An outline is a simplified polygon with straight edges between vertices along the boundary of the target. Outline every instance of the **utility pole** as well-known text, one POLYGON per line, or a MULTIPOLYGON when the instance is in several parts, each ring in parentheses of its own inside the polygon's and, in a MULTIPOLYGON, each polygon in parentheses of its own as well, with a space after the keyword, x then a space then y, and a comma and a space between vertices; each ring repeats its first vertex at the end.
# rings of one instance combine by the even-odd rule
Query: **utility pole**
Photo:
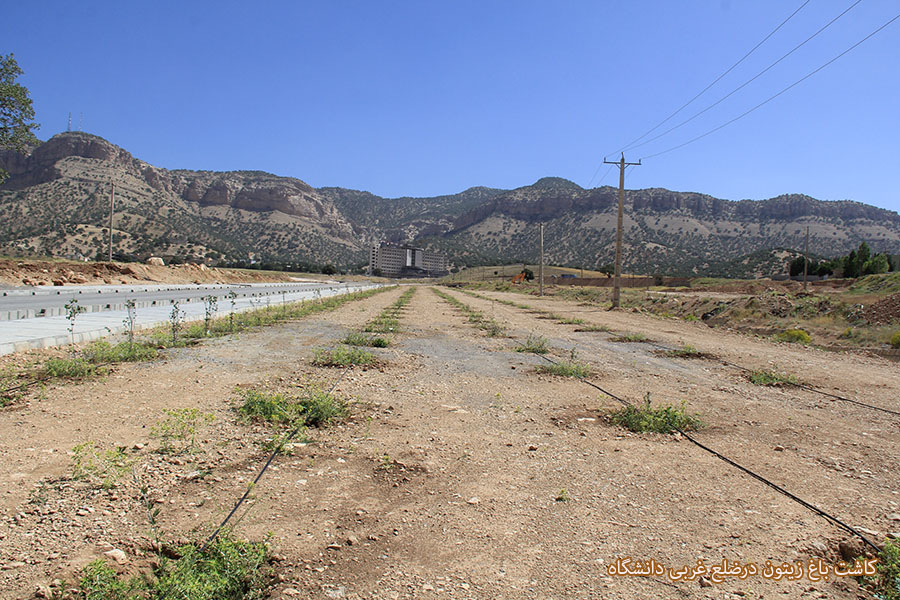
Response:
POLYGON ((627 166, 641 166, 640 160, 636 163, 626 163, 623 152, 620 161, 612 162, 604 160, 604 164, 614 164, 619 166, 620 172, 619 184, 618 207, 616 245, 614 279, 614 285, 612 301, 612 308, 617 308, 620 304, 621 264, 623 228, 624 192, 624 184, 625 170, 627 166))
POLYGON ((806 228, 805 253, 804 251, 804 272, 803 287, 805 292, 807 289, 807 282, 808 266, 809 262, 808 260, 809 238, 809 225, 806 228))
POLYGON ((539 295, 543 297, 544 281, 544 226, 543 222, 540 226, 540 252, 539 275, 539 284, 540 290, 539 295))
POLYGON ((112 263, 112 253, 113 231, 113 217, 115 194, 115 183, 113 183, 110 201, 109 226, 108 260, 112 263))

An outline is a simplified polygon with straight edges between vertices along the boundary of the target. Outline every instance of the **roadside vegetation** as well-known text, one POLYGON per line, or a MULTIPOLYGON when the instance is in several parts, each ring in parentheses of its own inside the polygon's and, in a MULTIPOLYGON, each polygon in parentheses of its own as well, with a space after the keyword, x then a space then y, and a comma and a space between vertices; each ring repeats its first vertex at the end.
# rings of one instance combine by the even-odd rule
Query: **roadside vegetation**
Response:
MULTIPOLYGON (((80 380, 107 375, 112 367, 121 363, 153 360, 158 357, 159 351, 198 343, 206 338, 224 336, 251 328, 275 324, 337 309, 347 303, 367 298, 393 288, 383 287, 338 296, 264 307, 244 312, 234 312, 234 295, 230 296, 232 309, 226 317, 212 318, 215 307, 214 299, 206 298, 208 308, 204 320, 184 325, 182 312, 174 302, 168 324, 150 331, 146 336, 135 336, 133 328, 134 317, 131 307, 125 321, 127 340, 114 344, 107 341, 95 341, 80 349, 72 345, 64 356, 54 356, 37 363, 0 372, 0 407, 7 405, 44 384, 66 380, 80 380)), ((73 300, 67 307, 70 334, 74 333, 74 323, 83 309, 73 300)))

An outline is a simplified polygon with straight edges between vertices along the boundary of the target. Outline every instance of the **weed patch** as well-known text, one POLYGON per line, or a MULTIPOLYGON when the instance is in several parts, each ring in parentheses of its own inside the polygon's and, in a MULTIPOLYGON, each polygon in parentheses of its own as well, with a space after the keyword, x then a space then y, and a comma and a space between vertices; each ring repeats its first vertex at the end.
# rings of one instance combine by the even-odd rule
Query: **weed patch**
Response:
POLYGON ((315 386, 305 388, 303 395, 295 396, 280 393, 248 389, 240 390, 242 401, 237 410, 246 419, 272 422, 278 424, 301 425, 320 427, 328 424, 335 419, 346 416, 348 410, 346 404, 330 394, 315 386))
POLYGON ((161 443, 160 452, 176 454, 194 451, 196 444, 196 434, 204 426, 215 420, 215 415, 208 413, 204 413, 195 408, 184 408, 180 409, 164 409, 163 411, 166 416, 155 424, 151 429, 151 436, 159 439, 161 443))
POLYGON ((611 332, 610 328, 604 325, 597 325, 592 324, 576 328, 575 331, 578 332, 611 332))
POLYGON ((178 560, 161 559, 151 576, 126 578, 120 575, 103 560, 94 561, 83 569, 75 598, 79 600, 136 600, 150 598, 165 600, 187 599, 196 600, 260 600, 265 597, 272 581, 271 569, 267 567, 268 549, 265 543, 240 541, 227 536, 220 536, 202 551, 197 543, 178 548, 178 560))
MULTIPOLYGON (((498 337, 505 334, 506 328, 493 319, 474 309, 450 295, 431 287, 434 293, 457 309, 468 317, 468 321, 485 331, 489 337, 498 337)), ((483 299, 490 300, 474 294, 469 294, 483 299)))
POLYGON ((612 338, 611 341, 616 342, 645 342, 649 341, 647 337, 640 333, 628 333, 612 338))
POLYGON ((803 344, 805 345, 811 343, 811 338, 809 333, 802 329, 789 329, 785 331, 777 334, 773 337, 778 341, 803 344))
POLYGON ((363 333, 354 332, 347 335, 342 341, 343 344, 350 346, 373 347, 378 347, 383 348, 389 346, 389 340, 386 338, 378 336, 370 336, 363 333))
POLYGON ((549 348, 547 339, 541 336, 530 334, 526 340, 515 348, 513 349, 517 352, 523 352, 539 354, 544 354, 548 352, 549 348))
POLYGON ((700 351, 696 348, 690 345, 685 344, 680 348, 669 350, 664 352, 665 356, 673 358, 705 358, 709 355, 700 351))
POLYGON ((116 447, 109 449, 100 448, 92 440, 76 445, 72 450, 72 479, 82 479, 90 481, 94 485, 108 489, 116 486, 120 479, 128 473, 134 460, 126 455, 124 447, 116 447))
POLYGON ((890 339, 890 344, 892 348, 896 349, 900 349, 900 330, 899 330, 893 334, 890 339))
POLYGON ((751 372, 748 378, 750 382, 756 385, 769 386, 796 385, 800 383, 796 376, 789 374, 766 370, 756 370, 751 372))
POLYGON ((866 583, 875 593, 876 597, 882 600, 900 600, 900 543, 887 539, 878 557, 878 562, 876 566, 876 575, 866 579, 866 583))
POLYGON ((540 365, 536 368, 537 372, 551 374, 560 376, 582 378, 588 377, 591 373, 590 366, 585 364, 573 362, 561 362, 553 364, 540 365))
POLYGON ((699 429, 702 425, 702 421, 696 416, 687 413, 684 402, 677 406, 669 404, 653 408, 650 402, 650 393, 645 396, 645 404, 640 407, 630 405, 614 412, 610 416, 611 422, 615 425, 623 427, 633 432, 641 433, 650 432, 670 434, 678 430, 687 431, 699 429))
POLYGON ((312 364, 316 366, 337 367, 346 367, 352 365, 367 365, 375 362, 375 356, 371 353, 356 347, 340 346, 333 349, 315 349, 312 364))

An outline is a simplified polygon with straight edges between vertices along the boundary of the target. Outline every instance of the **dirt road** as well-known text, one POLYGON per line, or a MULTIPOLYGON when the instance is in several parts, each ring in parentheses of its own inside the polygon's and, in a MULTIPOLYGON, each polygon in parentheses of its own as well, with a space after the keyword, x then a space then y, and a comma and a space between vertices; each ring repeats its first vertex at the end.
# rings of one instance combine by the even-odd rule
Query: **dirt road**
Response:
MULTIPOLYGON (((669 576, 610 576, 609 567, 621 558, 651 559, 672 568, 723 562, 839 561, 838 545, 853 536, 676 436, 630 433, 608 424, 603 415, 619 405, 577 380, 535 373, 540 357, 512 351, 529 333, 547 337, 557 359, 575 356, 593 367, 592 381, 628 400, 684 403, 707 423, 696 438, 878 539, 900 529, 900 471, 896 468, 900 418, 801 390, 754 386, 741 371, 714 359, 669 359, 648 343, 613 343, 614 332, 582 332, 525 310, 449 292, 506 326, 508 337, 489 338, 426 287, 416 292, 390 348, 376 350, 382 365, 349 370, 335 391, 353 404, 351 418, 336 426, 311 432, 314 441, 277 460, 255 491, 249 512, 242 512, 236 533, 256 540, 271 532, 279 579, 272 598, 856 598, 863 593, 850 577, 824 582, 726 578, 723 583, 673 582, 669 576)), ((159 514, 159 528, 165 539, 192 539, 209 532, 228 511, 265 459, 259 446, 272 431, 239 422, 234 412, 235 386, 264 385, 277 389, 316 382, 328 387, 342 371, 309 366, 312 352, 359 328, 402 293, 396 290, 343 306, 334 312, 172 352, 156 363, 122 366, 104 380, 54 387, 28 402, 0 411, 0 598, 21 598, 116 548, 125 571, 148 564, 151 532, 136 485, 127 478, 108 491, 70 480, 73 447, 86 441, 125 447, 159 514), (197 452, 164 456, 150 433, 166 409, 194 407, 217 417, 197 435, 197 452)), ((693 324, 500 293, 492 294, 624 332, 640 333, 673 349, 684 344, 751 368, 778 368, 830 392, 900 411, 900 372, 888 361, 782 345, 693 324)))

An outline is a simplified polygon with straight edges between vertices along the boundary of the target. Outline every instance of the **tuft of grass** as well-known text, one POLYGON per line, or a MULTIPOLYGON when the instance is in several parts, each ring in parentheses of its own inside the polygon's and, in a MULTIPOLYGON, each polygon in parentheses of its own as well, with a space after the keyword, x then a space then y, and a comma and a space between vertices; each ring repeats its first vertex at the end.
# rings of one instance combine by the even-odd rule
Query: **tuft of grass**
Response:
POLYGON ((566 489, 561 489, 555 498, 555 502, 567 502, 571 500, 571 498, 566 489))
POLYGON ((97 375, 105 374, 106 370, 102 367, 82 358, 50 358, 40 368, 37 373, 37 377, 57 379, 83 379, 97 375))
POLYGON ((537 372, 569 377, 584 378, 589 376, 591 372, 590 366, 585 364, 573 362, 560 362, 560 363, 545 365, 538 365, 537 372))
POLYGON ((78 589, 74 597, 78 600, 136 600, 148 598, 164 599, 219 600, 260 600, 266 597, 272 581, 271 570, 266 565, 269 555, 266 543, 242 541, 228 536, 219 536, 203 551, 198 543, 182 546, 176 551, 180 558, 173 560, 162 558, 151 576, 126 578, 102 560, 91 562, 82 571, 78 589))
POLYGON ((85 360, 95 363, 106 363, 137 362, 155 359, 157 355, 156 349, 150 345, 138 342, 122 342, 113 346, 105 341, 97 341, 86 348, 82 353, 85 360))
POLYGON ((575 318, 562 318, 557 321, 561 324, 580 325, 585 323, 585 319, 575 318))
POLYGON ((375 347, 385 348, 389 345, 388 339, 383 337, 366 335, 364 333, 354 332, 347 335, 342 341, 343 344, 350 346, 375 347))
POLYGON ((893 334, 890 339, 890 344, 892 348, 896 349, 900 349, 900 330, 899 330, 893 334))
POLYGON ((803 344, 805 345, 811 343, 811 338, 808 332, 802 329, 797 328, 795 329, 789 329, 774 336, 774 338, 778 341, 803 344))
POLYGON ((216 417, 211 413, 204 413, 195 407, 176 409, 163 409, 165 417, 159 420, 151 429, 151 436, 160 439, 161 443, 160 453, 174 453, 193 452, 196 446, 196 435, 203 426, 212 423, 216 417))
POLYGON ((312 364, 316 366, 343 367, 354 365, 363 365, 372 364, 375 360, 375 356, 370 352, 354 347, 340 346, 333 349, 315 349, 312 364))
POLYGON ((649 339, 644 335, 640 333, 626 333, 619 336, 612 338, 612 342, 645 342, 649 339))
POLYGON ((692 314, 688 314, 684 316, 684 320, 688 322, 695 322, 700 321, 698 317, 692 314))
POLYGON ((610 415, 611 423, 637 433, 653 432, 657 433, 670 434, 678 430, 687 431, 699 429, 704 425, 697 415, 687 414, 684 402, 677 406, 669 404, 652 408, 650 401, 650 393, 645 396, 645 404, 640 407, 630 405, 614 412, 610 415))
POLYGON ((526 341, 521 344, 514 349, 517 352, 526 352, 538 354, 544 354, 549 351, 548 340, 542 336, 530 334, 526 340, 526 341))
POLYGON ((575 332, 611 332, 610 328, 604 325, 589 324, 582 327, 576 328, 575 332))
POLYGON ((686 344, 680 348, 671 350, 665 352, 665 355, 669 357, 684 358, 697 358, 703 356, 704 354, 694 347, 686 344))
POLYGON ((767 370, 756 370, 751 372, 748 377, 750 382, 757 385, 768 386, 796 385, 800 382, 796 376, 790 374, 767 370))

